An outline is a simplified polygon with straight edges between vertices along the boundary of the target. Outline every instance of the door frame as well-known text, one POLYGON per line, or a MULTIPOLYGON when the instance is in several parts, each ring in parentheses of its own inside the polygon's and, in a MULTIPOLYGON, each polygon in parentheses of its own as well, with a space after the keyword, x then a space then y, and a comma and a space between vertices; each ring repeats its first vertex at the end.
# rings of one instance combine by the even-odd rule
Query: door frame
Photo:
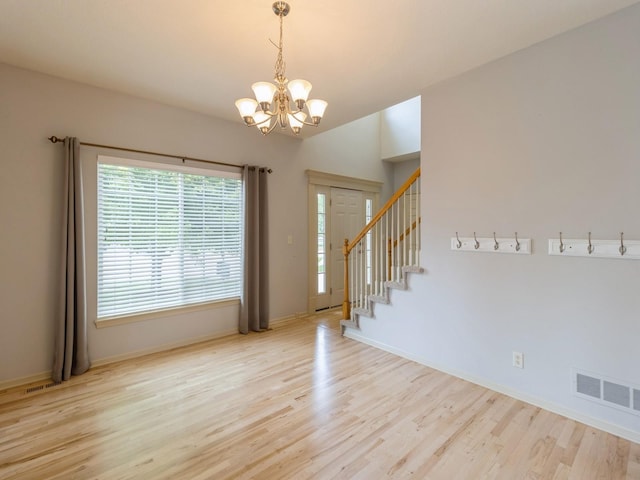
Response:
MULTIPOLYGON (((316 198, 319 190, 326 191, 327 187, 334 187, 359 191, 363 192, 363 198, 369 198, 373 200, 373 210, 377 212, 383 182, 340 175, 308 169, 305 173, 308 179, 308 271, 308 298, 307 309, 308 313, 316 312, 317 296, 317 204, 316 198)), ((333 248, 342 248, 342 246, 333 246, 333 248)))

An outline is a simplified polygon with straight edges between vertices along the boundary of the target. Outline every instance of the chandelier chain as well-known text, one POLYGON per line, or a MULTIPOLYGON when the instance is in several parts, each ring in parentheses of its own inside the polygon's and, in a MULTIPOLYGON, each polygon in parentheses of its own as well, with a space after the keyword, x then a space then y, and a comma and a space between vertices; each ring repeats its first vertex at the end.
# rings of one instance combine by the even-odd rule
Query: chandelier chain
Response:
POLYGON ((275 78, 278 82, 282 82, 285 77, 285 71, 286 65, 283 59, 283 14, 281 13, 277 16, 279 16, 280 22, 279 37, 278 52, 277 59, 275 65, 275 78))

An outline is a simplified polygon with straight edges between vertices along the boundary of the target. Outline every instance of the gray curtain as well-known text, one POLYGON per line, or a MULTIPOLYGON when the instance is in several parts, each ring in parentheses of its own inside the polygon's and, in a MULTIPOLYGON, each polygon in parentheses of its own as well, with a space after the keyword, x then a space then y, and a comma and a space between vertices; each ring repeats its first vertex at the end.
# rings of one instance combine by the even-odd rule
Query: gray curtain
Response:
POLYGON ((243 169, 244 211, 244 258, 243 287, 241 299, 239 326, 240 333, 246 334, 250 331, 261 331, 269 328, 269 296, 268 273, 268 251, 267 178, 269 174, 267 169, 245 165, 243 169))
POLYGON ((57 383, 69 379, 71 375, 80 375, 90 368, 88 353, 85 278, 85 249, 83 216, 84 212, 82 180, 79 153, 79 142, 76 138, 68 137, 64 140, 65 160, 64 202, 63 213, 59 306, 55 320, 56 324, 55 344, 52 380, 57 383))

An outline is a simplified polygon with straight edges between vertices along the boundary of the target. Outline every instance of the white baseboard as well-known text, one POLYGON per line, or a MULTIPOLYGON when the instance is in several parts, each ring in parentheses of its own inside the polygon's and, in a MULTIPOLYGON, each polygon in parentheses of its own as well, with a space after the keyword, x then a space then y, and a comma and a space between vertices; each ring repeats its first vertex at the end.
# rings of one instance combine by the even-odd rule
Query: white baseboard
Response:
POLYGON ((293 315, 289 315, 275 319, 270 319, 269 324, 270 328, 281 326, 294 320, 298 319, 298 315, 296 314, 291 314, 293 315))
MULTIPOLYGON (((92 368, 139 357, 146 355, 157 353, 173 349, 192 345, 220 338, 239 334, 237 328, 232 330, 222 331, 214 334, 192 338, 172 343, 164 344, 147 349, 130 352, 124 354, 107 357, 96 360, 92 360, 92 368)), ((301 318, 299 314, 294 314, 270 320, 270 325, 276 327, 301 318)))
MULTIPOLYGON (((96 359, 91 359, 91 368, 98 367, 122 361, 136 358, 151 354, 191 345, 231 335, 238 334, 237 329, 231 331, 225 331, 210 335, 192 338, 170 343, 164 344, 149 348, 112 356, 96 359)), ((38 374, 4 381, 0 382, 0 390, 16 387, 46 380, 51 378, 52 372, 49 371, 38 374)))
MULTIPOLYGON (((98 367, 151 354, 191 345, 233 335, 238 334, 237 329, 218 332, 210 335, 187 339, 175 342, 163 344, 149 348, 112 356, 91 360, 91 367, 98 367)), ((13 379, 0 381, 0 390, 4 390, 15 387, 26 385, 32 383, 44 381, 51 378, 51 371, 46 371, 37 374, 13 379)), ((292 321, 307 317, 306 311, 270 320, 271 325, 277 327, 292 321)))
POLYGON ((9 380, 0 381, 0 390, 4 390, 32 383, 41 382, 46 380, 51 379, 52 373, 51 371, 46 371, 41 373, 9 380))
POLYGON ((180 341, 163 344, 149 348, 103 358, 95 360, 91 360, 91 367, 98 367, 122 361, 136 358, 177 348, 184 347, 220 338, 238 334, 237 329, 218 332, 214 334, 186 339, 180 341))
POLYGON ((546 410, 620 437, 635 443, 640 443, 640 433, 600 419, 589 416, 565 407, 511 388, 506 386, 494 383, 483 378, 478 377, 440 365, 436 365, 418 356, 383 343, 367 338, 351 328, 346 328, 343 336, 418 363, 428 367, 470 382, 546 410))
POLYGON ((313 314, 309 314, 306 312, 298 312, 296 313, 275 319, 271 319, 269 322, 270 327, 276 327, 282 326, 291 322, 304 319, 313 316, 313 314))

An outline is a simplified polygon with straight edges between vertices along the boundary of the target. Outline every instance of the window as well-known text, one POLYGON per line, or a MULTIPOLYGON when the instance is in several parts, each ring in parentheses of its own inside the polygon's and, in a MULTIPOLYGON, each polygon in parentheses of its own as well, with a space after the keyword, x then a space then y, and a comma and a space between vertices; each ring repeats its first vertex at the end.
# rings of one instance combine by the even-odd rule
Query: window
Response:
POLYGON ((98 156, 98 319, 134 314, 239 297, 241 284, 242 186, 240 175, 231 173, 98 156))
POLYGON ((326 240, 326 195, 323 193, 317 193, 317 228, 318 232, 317 245, 317 294, 326 294, 326 267, 327 263, 326 240))

